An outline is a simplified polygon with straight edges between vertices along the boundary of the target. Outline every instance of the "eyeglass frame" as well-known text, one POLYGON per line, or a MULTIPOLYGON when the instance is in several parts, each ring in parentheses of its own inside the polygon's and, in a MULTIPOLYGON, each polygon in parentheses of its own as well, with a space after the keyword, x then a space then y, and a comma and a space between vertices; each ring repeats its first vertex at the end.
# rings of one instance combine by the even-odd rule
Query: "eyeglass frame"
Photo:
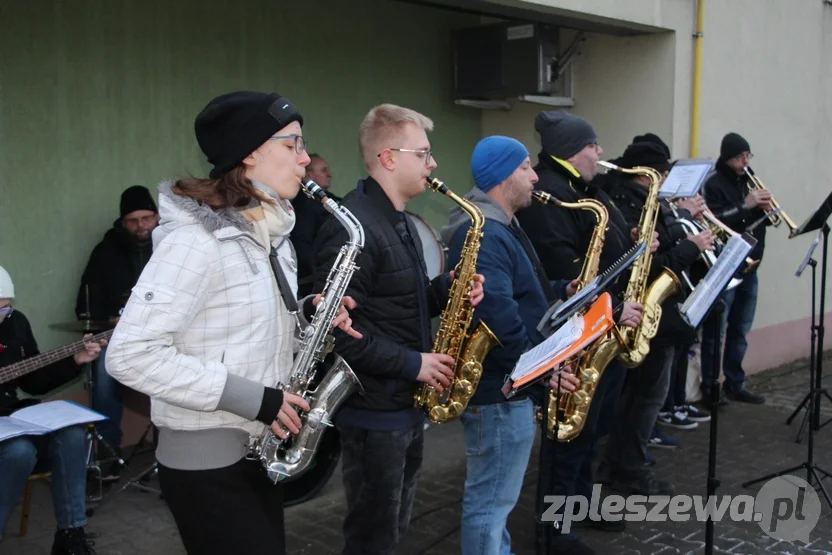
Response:
POLYGON ((308 150, 308 143, 303 136, 295 134, 289 135, 283 135, 273 136, 269 137, 269 140, 288 139, 294 139, 295 143, 294 147, 296 154, 301 154, 308 150), (299 145, 303 146, 299 150, 299 145))
MULTIPOLYGON (((393 148, 386 149, 387 150, 402 152, 408 152, 426 155, 425 160, 425 166, 428 166, 433 157, 432 149, 415 149, 393 148)), ((383 151, 376 156, 379 157, 379 159, 383 151)))

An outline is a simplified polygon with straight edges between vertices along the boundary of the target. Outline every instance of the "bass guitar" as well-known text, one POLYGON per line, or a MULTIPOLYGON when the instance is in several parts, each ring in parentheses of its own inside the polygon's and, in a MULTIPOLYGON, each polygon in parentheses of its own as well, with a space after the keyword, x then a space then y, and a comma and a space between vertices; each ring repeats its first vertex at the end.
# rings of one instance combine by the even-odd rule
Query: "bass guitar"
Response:
MULTIPOLYGON (((73 355, 84 350, 88 342, 99 342, 103 340, 109 340, 115 330, 110 330, 94 335, 89 341, 81 340, 75 342, 55 349, 0 368, 0 384, 6 383, 58 361, 73 355)), ((0 352, 8 348, 0 343, 0 352)))

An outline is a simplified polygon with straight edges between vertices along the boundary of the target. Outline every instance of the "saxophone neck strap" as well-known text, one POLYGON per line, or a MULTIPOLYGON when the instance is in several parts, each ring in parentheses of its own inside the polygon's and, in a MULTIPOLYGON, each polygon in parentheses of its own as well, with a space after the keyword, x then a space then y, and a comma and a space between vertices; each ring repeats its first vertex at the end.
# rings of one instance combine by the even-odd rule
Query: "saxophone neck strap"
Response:
POLYGON ((297 300, 293 294, 288 281, 277 258, 277 252, 273 246, 269 256, 270 264, 277 283, 278 288, 283 301, 288 311, 296 317, 299 310, 297 300))

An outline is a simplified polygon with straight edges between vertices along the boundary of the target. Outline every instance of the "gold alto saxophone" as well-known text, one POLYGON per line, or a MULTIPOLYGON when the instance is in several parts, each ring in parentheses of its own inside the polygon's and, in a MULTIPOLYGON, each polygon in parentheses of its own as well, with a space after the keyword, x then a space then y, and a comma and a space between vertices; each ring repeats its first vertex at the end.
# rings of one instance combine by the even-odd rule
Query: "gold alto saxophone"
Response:
POLYGON ((474 310, 470 302, 469 293, 476 271, 476 263, 485 219, 479 208, 472 203, 458 196, 440 181, 434 178, 428 178, 428 184, 431 189, 452 199, 468 214, 473 223, 467 232, 458 264, 456 265, 447 303, 441 315, 439 329, 435 337, 432 352, 446 354, 454 359, 454 375, 449 386, 441 392, 427 384, 423 384, 415 396, 415 405, 423 409, 432 423, 439 424, 458 418, 465 410, 479 383, 483 370, 482 363, 492 348, 501 343, 484 322, 480 321, 476 329, 468 336, 474 310))
MULTIPOLYGON (((605 368, 592 367, 581 364, 587 357, 586 353, 593 350, 591 345, 584 353, 573 358, 565 364, 572 364, 572 370, 580 380, 580 386, 573 392, 562 391, 560 395, 560 410, 558 410, 558 393, 551 388, 548 393, 547 430, 549 439, 554 439, 554 431, 557 425, 558 441, 568 441, 578 436, 583 428, 594 393, 605 368)), ((534 191, 533 195, 536 200, 545 204, 552 204, 568 209, 589 210, 595 215, 596 222, 578 279, 578 290, 584 287, 596 277, 599 269, 600 257, 609 220, 608 211, 602 203, 594 199, 581 199, 573 203, 561 201, 542 191, 534 191)), ((541 419, 541 411, 536 414, 541 419)))
POLYGON ((665 267, 656 279, 649 283, 652 258, 650 246, 660 212, 660 206, 658 195, 662 177, 656 170, 648 167, 623 168, 605 161, 598 161, 599 165, 625 174, 646 176, 650 181, 647 198, 643 207, 638 226, 638 242, 646 242, 647 248, 633 263, 627 289, 624 298, 625 302, 638 303, 643 306, 642 320, 638 328, 621 327, 617 334, 623 349, 618 358, 625 367, 632 368, 642 363, 650 350, 650 341, 657 333, 662 313, 661 305, 668 297, 682 290, 678 276, 665 267))

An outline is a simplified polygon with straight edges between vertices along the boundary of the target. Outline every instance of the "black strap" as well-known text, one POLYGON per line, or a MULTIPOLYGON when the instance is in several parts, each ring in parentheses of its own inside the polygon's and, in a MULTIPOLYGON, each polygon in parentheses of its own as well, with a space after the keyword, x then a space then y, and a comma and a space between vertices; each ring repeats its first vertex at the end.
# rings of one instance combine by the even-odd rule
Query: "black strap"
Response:
POLYGON ((298 313, 298 306, 296 298, 292 293, 291 288, 277 258, 277 250, 272 246, 269 259, 277 284, 279 290, 284 303, 290 313, 298 313))
POLYGON ((558 300, 545 272, 541 265, 536 252, 533 247, 528 237, 514 219, 509 227, 519 240, 523 248, 534 268, 535 272, 544 294, 547 300, 550 305, 558 300))

